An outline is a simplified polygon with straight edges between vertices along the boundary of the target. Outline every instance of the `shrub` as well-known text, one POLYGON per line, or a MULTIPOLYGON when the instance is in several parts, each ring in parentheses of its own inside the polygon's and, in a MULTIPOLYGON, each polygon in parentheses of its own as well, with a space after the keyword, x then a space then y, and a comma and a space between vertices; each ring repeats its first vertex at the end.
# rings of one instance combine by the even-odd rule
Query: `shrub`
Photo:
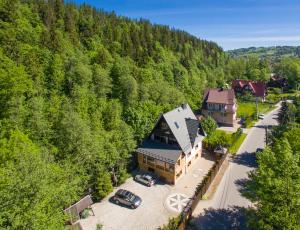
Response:
POLYGON ((217 124, 215 120, 210 116, 208 116, 208 117, 201 121, 201 125, 207 135, 208 136, 212 135, 217 128, 217 124))
POLYGON ((253 122, 254 121, 250 118, 252 117, 247 117, 245 121, 245 126, 246 128, 250 128, 252 126, 253 122))
POLYGON ((118 185, 123 184, 130 176, 127 172, 125 168, 124 170, 123 168, 119 170, 118 175, 118 185))
POLYGON ((81 218, 83 219, 87 219, 85 218, 89 217, 89 210, 88 209, 84 209, 81 213, 81 218))
POLYGON ((96 230, 102 230, 103 229, 103 225, 101 224, 97 224, 96 226, 96 230))
POLYGON ((238 128, 236 132, 232 134, 232 145, 243 133, 243 132, 242 128, 238 128))
POLYGON ((111 175, 107 172, 102 172, 98 179, 97 184, 97 198, 101 199, 108 195, 109 193, 113 191, 113 188, 111 180, 111 175))
POLYGON ((224 147, 228 147, 231 143, 231 135, 226 133, 225 131, 217 130, 212 135, 205 138, 203 142, 205 148, 211 151, 213 151, 218 145, 222 145, 224 147))
POLYGON ((159 230, 177 230, 181 220, 181 213, 179 216, 172 218, 170 218, 168 224, 163 226, 164 227, 160 227, 159 230))

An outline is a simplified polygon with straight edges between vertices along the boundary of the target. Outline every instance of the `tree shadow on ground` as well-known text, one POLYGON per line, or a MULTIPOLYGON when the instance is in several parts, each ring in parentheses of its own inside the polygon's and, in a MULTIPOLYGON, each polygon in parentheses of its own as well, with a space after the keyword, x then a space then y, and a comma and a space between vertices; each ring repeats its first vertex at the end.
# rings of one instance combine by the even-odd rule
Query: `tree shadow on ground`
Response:
POLYGON ((239 179, 234 182, 237 187, 238 190, 242 195, 244 197, 251 200, 252 197, 253 199, 254 194, 250 191, 247 185, 251 182, 250 179, 248 179, 244 178, 246 179, 239 179))
POLYGON ((208 152, 209 151, 203 151, 203 154, 202 152, 201 157, 206 159, 207 160, 212 161, 216 161, 216 158, 217 160, 216 154, 208 152))
POLYGON ((246 214, 248 209, 235 206, 234 206, 227 209, 206 209, 203 214, 197 217, 193 218, 190 222, 188 227, 186 228, 189 230, 204 230, 202 229, 209 230, 245 230, 251 229, 246 226, 247 221, 246 214))
POLYGON ((254 167, 253 168, 258 166, 257 162, 256 161, 256 156, 255 152, 244 152, 244 153, 236 155, 233 159, 232 162, 238 164, 250 167, 254 167))
POLYGON ((256 125, 252 127, 258 128, 265 129, 265 128, 272 129, 274 125, 256 125))

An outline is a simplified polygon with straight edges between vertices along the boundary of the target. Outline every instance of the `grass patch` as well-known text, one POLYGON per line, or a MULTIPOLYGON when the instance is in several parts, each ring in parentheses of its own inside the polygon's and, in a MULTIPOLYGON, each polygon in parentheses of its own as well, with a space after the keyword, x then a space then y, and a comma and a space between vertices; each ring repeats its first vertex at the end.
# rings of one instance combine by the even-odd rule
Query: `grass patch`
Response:
POLYGON ((284 93, 278 93, 280 94, 270 92, 270 94, 269 92, 266 98, 267 101, 271 103, 277 103, 282 100, 287 99, 292 99, 298 95, 299 93, 300 92, 284 93))
POLYGON ((230 148, 229 147, 229 152, 233 154, 237 154, 236 153, 241 145, 245 139, 247 135, 248 134, 242 133, 238 139, 233 143, 232 144, 230 148))
POLYGON ((240 127, 235 133, 222 131, 223 130, 215 130, 213 134, 210 136, 205 138, 203 143, 204 148, 210 151, 214 151, 215 147, 219 146, 220 145, 227 148, 230 153, 235 154, 245 139, 247 135, 248 134, 243 133, 242 129, 240 127))
MULTIPOLYGON (((237 117, 246 119, 245 120, 245 128, 251 128, 255 123, 257 121, 256 116, 256 104, 255 102, 245 101, 238 101, 237 116, 237 117)), ((264 102, 259 102, 258 105, 258 112, 259 114, 263 114, 268 112, 275 108, 275 105, 270 103, 264 102)))
MULTIPOLYGON (((238 102, 237 115, 239 117, 244 117, 242 118, 253 117, 254 119, 256 112, 256 103, 254 102, 244 102, 240 101, 238 102)), ((267 103, 259 102, 258 107, 258 111, 261 115, 261 113, 265 113, 273 109, 275 105, 267 103)))

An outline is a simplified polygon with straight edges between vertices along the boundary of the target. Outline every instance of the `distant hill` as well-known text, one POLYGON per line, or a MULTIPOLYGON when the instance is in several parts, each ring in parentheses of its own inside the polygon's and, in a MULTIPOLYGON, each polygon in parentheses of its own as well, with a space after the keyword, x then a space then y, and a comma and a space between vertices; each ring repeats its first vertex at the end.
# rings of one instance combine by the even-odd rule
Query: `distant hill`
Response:
POLYGON ((254 47, 244 48, 232 50, 227 51, 230 57, 236 58, 237 57, 245 57, 251 55, 257 55, 261 58, 268 59, 275 61, 281 59, 285 57, 299 57, 300 59, 300 46, 274 46, 272 47, 254 47))

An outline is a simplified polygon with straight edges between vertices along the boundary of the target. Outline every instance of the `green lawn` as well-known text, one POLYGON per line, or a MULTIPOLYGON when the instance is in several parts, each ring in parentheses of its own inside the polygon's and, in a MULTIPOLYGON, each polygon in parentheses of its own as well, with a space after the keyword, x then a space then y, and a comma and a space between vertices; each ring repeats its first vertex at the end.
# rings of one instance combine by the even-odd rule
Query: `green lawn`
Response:
MULTIPOLYGON (((256 103, 254 102, 238 101, 237 117, 246 119, 245 126, 246 128, 250 128, 254 125, 256 120, 257 120, 255 116, 256 112, 256 103)), ((274 104, 272 104, 264 102, 259 102, 258 107, 258 112, 259 114, 263 114, 268 112, 275 108, 274 104)))
POLYGON ((279 94, 277 93, 269 92, 266 98, 267 101, 272 103, 276 103, 283 99, 291 99, 296 96, 299 95, 299 92, 293 91, 295 92, 287 93, 279 93, 279 94))
MULTIPOLYGON (((250 117, 254 118, 256 110, 256 103, 254 102, 244 102, 240 101, 238 102, 237 115, 238 117, 242 117, 247 118, 245 117, 250 117)), ((274 107, 274 105, 267 103, 259 102, 258 109, 259 114, 265 113, 273 109, 274 107)))
POLYGON ((220 145, 225 146, 229 146, 229 152, 233 154, 235 154, 238 150, 241 145, 245 139, 247 135, 248 134, 242 133, 236 140, 235 135, 235 133, 231 132, 227 132, 220 130, 215 130, 215 131, 211 137, 205 139, 205 146, 210 148, 212 150, 217 146, 220 144, 220 145))
POLYGON ((242 133, 244 134, 240 134, 242 135, 233 143, 229 149, 229 152, 233 154, 237 154, 236 153, 241 145, 245 139, 247 135, 248 134, 242 133))

